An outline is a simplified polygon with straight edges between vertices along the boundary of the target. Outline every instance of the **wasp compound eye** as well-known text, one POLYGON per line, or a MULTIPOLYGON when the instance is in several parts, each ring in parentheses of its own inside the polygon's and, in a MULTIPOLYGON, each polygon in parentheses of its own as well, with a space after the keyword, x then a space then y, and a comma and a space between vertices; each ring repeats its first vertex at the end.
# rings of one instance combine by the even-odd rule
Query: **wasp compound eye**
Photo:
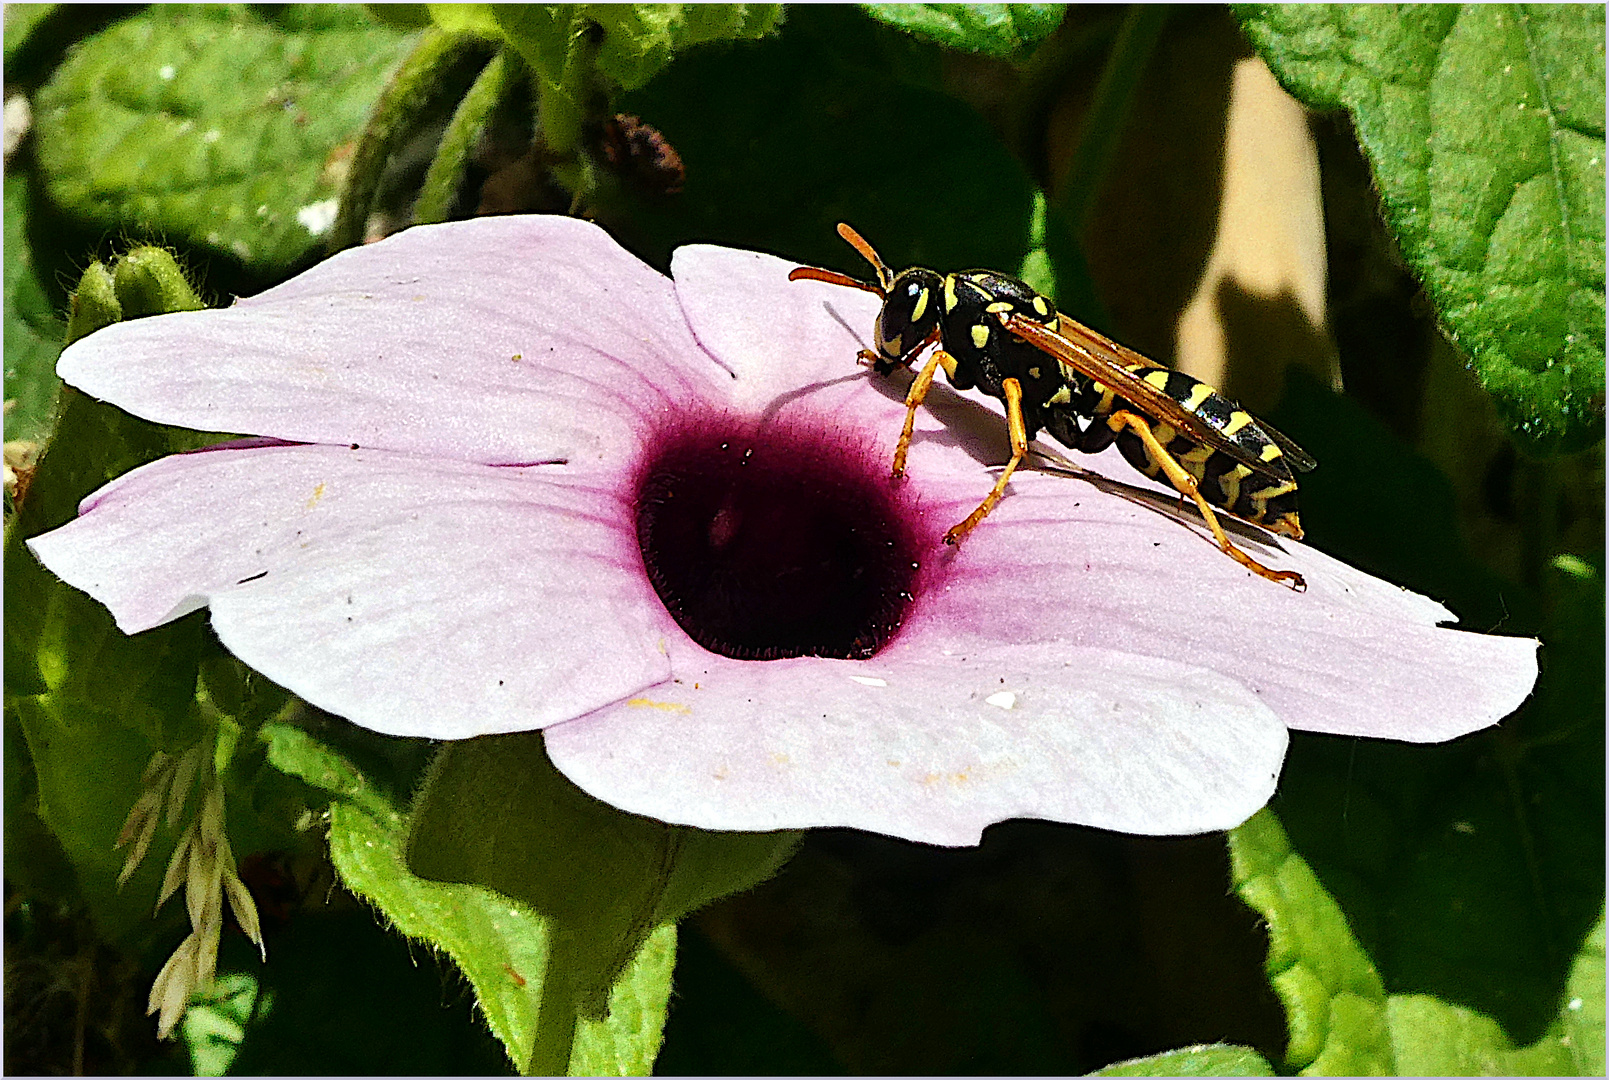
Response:
POLYGON ((904 363, 930 338, 938 324, 941 313, 942 280, 935 272, 913 267, 895 277, 876 321, 874 332, 879 353, 888 361, 904 363))

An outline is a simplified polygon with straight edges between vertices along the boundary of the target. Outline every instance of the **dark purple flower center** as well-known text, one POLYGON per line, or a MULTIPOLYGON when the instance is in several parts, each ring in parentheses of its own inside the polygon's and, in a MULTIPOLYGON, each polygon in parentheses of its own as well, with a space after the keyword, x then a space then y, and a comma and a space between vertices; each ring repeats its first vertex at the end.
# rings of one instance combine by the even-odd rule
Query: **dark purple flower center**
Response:
POLYGON ((637 478, 636 531, 649 580, 677 623, 702 647, 731 658, 760 660, 804 656, 863 659, 874 655, 899 629, 916 590, 924 532, 907 496, 890 481, 886 461, 875 461, 832 431, 731 424, 674 432, 653 439, 637 478))

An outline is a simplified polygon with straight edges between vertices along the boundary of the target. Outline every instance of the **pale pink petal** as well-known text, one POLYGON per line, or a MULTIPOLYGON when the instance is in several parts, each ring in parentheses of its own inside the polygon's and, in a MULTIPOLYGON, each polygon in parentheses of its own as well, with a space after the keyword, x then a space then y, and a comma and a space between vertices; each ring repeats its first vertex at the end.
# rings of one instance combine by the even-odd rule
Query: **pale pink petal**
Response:
POLYGON ((728 378, 691 337, 670 281, 630 255, 593 224, 561 217, 499 217, 410 229, 382 242, 342 252, 287 283, 228 308, 115 323, 66 349, 57 368, 67 382, 147 419, 205 430, 269 436, 291 441, 351 444, 488 463, 611 460, 636 447, 641 429, 675 407, 709 400, 728 378))
POLYGON ((587 712, 660 681, 669 674, 660 638, 676 630, 645 583, 617 475, 587 482, 568 470, 484 466, 375 451, 313 446, 281 446, 174 456, 134 471, 95 494, 78 520, 29 542, 45 566, 108 606, 125 632, 138 632, 208 603, 217 636, 243 661, 317 705, 383 733, 440 738, 533 729, 587 712))
POLYGON ((701 344, 737 377, 733 392, 736 403, 756 411, 805 391, 853 381, 860 383, 869 372, 857 364, 857 351, 870 346, 870 332, 881 303, 874 294, 809 280, 790 282, 787 275, 800 264, 765 254, 704 245, 679 247, 672 255, 671 276, 689 324, 701 344))
MULTIPOLYGON (((953 557, 941 586, 943 614, 934 620, 946 633, 993 643, 1054 642, 1115 650, 1218 671, 1250 688, 1292 728, 1413 741, 1441 741, 1490 725, 1521 705, 1537 675, 1536 640, 1465 632, 1436 626, 1452 617, 1442 606, 1347 566, 1300 542, 1236 532, 1237 544, 1275 569, 1297 569, 1309 582, 1304 594, 1255 576, 1219 552, 1203 525, 1177 515, 1176 498, 1157 504, 1116 497, 1081 479, 1030 472, 1015 477, 1007 496, 953 557)), ((957 494, 954 481, 929 481, 924 491, 937 513, 939 491, 952 492, 951 515, 969 510, 972 496, 957 494)))
POLYGON ((587 792, 625 810, 704 828, 750 830, 846 825, 935 844, 975 845, 987 824, 1016 817, 1037 817, 1145 834, 1197 833, 1237 825, 1271 797, 1287 743, 1285 728, 1269 709, 1236 683, 1212 672, 1097 650, 1038 645, 984 647, 954 652, 897 645, 869 661, 800 659, 755 663, 712 656, 671 642, 676 680, 592 715, 546 729, 545 742, 556 766, 587 792))

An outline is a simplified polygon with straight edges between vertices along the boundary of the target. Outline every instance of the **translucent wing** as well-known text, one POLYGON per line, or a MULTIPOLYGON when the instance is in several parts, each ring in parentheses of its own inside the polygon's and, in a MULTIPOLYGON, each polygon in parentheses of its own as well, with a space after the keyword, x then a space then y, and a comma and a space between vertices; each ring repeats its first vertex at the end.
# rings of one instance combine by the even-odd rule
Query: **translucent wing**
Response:
MULTIPOLYGON (((1009 332, 1062 361, 1069 367, 1107 387, 1148 416, 1164 421, 1197 443, 1218 450, 1257 473, 1271 477, 1281 476, 1276 468, 1128 368, 1133 365, 1158 366, 1144 356, 1113 341, 1065 315, 1060 315, 1055 329, 1016 314, 1001 315, 1002 324, 1009 332)), ((1293 441, 1254 417, 1250 425, 1280 450, 1282 457, 1276 458, 1301 471, 1311 470, 1317 463, 1293 441)))

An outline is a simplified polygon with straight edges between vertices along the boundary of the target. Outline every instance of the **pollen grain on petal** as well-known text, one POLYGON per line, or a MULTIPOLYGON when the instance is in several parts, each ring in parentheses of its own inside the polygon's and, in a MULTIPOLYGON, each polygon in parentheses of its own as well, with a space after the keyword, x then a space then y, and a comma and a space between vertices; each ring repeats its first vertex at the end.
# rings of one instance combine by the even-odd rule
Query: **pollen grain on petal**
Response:
POLYGON ((637 697, 628 700, 626 704, 631 707, 650 708, 680 714, 691 714, 691 707, 680 703, 658 701, 644 697, 637 697))

